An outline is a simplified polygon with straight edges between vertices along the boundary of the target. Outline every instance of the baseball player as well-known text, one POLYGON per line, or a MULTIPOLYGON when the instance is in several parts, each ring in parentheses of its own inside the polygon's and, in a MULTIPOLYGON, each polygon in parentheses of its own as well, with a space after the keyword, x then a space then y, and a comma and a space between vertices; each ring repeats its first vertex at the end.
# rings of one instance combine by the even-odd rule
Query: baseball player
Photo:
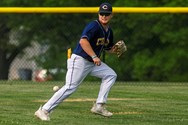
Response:
POLYGON ((98 15, 98 19, 91 22, 87 25, 83 31, 80 39, 77 45, 72 54, 70 59, 67 60, 67 67, 66 82, 64 86, 56 92, 54 94, 48 101, 35 112, 35 116, 44 121, 50 121, 49 113, 58 105, 64 100, 72 94, 79 86, 87 75, 91 75, 102 79, 100 88, 96 102, 91 109, 91 112, 97 114, 108 117, 114 115, 106 109, 105 106, 109 92, 116 80, 117 74, 107 65, 101 61, 100 56, 103 50, 108 51, 112 53, 116 53, 119 57, 127 49, 123 41, 120 41, 115 44, 113 42, 113 34, 112 30, 109 26, 109 23, 112 17, 112 6, 108 3, 102 3, 99 8, 98 15))

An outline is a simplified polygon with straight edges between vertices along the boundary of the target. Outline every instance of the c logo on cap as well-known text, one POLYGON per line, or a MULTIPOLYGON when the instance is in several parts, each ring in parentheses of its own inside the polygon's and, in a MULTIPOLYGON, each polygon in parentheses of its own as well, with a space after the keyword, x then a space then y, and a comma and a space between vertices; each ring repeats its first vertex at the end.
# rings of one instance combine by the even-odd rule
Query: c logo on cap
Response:
POLYGON ((107 8, 108 10, 108 6, 107 5, 103 5, 102 8, 106 10, 107 8))

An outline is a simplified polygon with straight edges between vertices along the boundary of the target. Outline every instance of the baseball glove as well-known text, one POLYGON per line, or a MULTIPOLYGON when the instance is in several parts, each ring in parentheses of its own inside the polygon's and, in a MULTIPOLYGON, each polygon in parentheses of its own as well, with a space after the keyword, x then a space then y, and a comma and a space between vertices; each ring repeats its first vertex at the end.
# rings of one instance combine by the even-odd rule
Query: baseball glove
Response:
POLYGON ((114 51, 117 55, 119 58, 126 50, 127 52, 127 48, 123 40, 118 41, 114 46, 113 49, 114 51))

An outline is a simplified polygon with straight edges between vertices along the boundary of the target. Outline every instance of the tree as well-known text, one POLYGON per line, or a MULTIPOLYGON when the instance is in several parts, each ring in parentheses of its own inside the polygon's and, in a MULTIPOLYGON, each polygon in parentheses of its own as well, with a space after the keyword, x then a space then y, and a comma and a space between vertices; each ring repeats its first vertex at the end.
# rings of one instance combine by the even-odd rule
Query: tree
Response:
MULTIPOLYGON (((0 25, 0 54, 0 80, 4 80, 8 79, 8 75, 10 66, 12 62, 16 57, 22 53, 24 49, 30 46, 33 41, 37 42, 42 45, 48 45, 48 51, 42 55, 41 55, 35 58, 40 66, 41 64, 43 68, 56 68, 60 69, 66 65, 65 60, 65 54, 68 47, 72 47, 71 46, 75 40, 79 38, 79 34, 77 32, 81 33, 81 27, 82 29, 86 22, 82 18, 88 17, 92 17, 93 15, 86 14, 82 16, 78 14, 65 15, 53 14, 1 14, 0 17, 1 20, 0 25), (16 44, 10 41, 10 37, 12 33, 15 33, 14 40, 16 40, 16 44), (70 22, 70 19, 75 19, 75 23, 70 22), (70 29, 75 29, 71 31, 73 32, 69 32, 70 29), (79 22, 83 22, 79 25, 77 23, 79 22), (44 58, 41 61, 41 56, 44 58)), ((83 2, 71 0, 67 1, 63 0, 54 2, 53 0, 49 0, 43 1, 33 0, 32 3, 24 0, 15 1, 13 0, 7 1, 0 1, 1 6, 13 7, 18 6, 28 7, 33 6, 31 7, 37 6, 42 7, 49 6, 47 7, 74 6, 99 6, 100 2, 92 1, 81 1, 83 2)))
POLYGON ((1 37, 0 41, 1 45, 0 46, 0 61, 1 59, 0 64, 0 72, 1 70, 0 75, 0 79, 7 79, 8 69, 11 61, 9 56, 9 58, 6 57, 6 51, 8 50, 6 41, 8 41, 9 35, 8 35, 10 31, 10 27, 9 29, 6 24, 6 18, 8 17, 3 17, 3 18, 0 23, 0 39, 1 37))
MULTIPOLYGON (((122 72, 120 74, 122 80, 128 80, 151 81, 188 81, 188 68, 187 70, 188 64, 186 63, 188 59, 187 50, 187 44, 188 36, 184 34, 188 31, 188 24, 186 20, 188 19, 187 14, 128 14, 124 15, 116 15, 120 17, 115 19, 115 23, 118 22, 121 27, 124 26, 124 28, 117 28, 115 36, 124 36, 125 41, 127 41, 128 51, 123 59, 125 60, 118 63, 122 64, 127 66, 121 69, 117 67, 118 72, 122 72)), ((138 1, 134 3, 128 0, 126 1, 118 1, 116 3, 117 6, 127 5, 125 6, 185 6, 184 2, 174 1, 158 1, 148 2, 147 0, 142 2, 138 1)))
MULTIPOLYGON (((112 20, 111 26, 114 30, 115 41, 121 39, 125 40, 129 50, 119 60, 117 57, 106 54, 106 62, 114 68, 118 75, 118 80, 163 81, 188 81, 188 66, 187 62, 188 58, 187 51, 187 40, 188 24, 187 22, 188 18, 186 14, 116 14, 112 20), (118 67, 116 60, 118 61, 118 67)), ((48 47, 48 50, 43 54, 35 58, 40 66, 47 69, 54 68, 62 69, 66 67, 66 49, 75 45, 79 39, 82 30, 87 22, 97 18, 97 14, 22 14, 0 14, 0 20, 1 18, 0 27, 0 79, 7 79, 8 71, 11 62, 27 47, 31 45, 31 42, 36 41, 42 45, 48 47), (18 34, 15 36, 16 44, 10 43, 10 35, 16 33, 18 34)), ((32 3, 24 0, 14 1, 16 0, 1 1, 1 6, 41 6, 39 7, 48 6, 56 7, 65 6, 99 6, 103 1, 86 1, 88 0, 76 1, 72 0, 68 1, 62 0, 54 2, 54 0, 49 0, 43 1, 33 0, 32 3)), ((181 0, 177 1, 163 0, 154 1, 142 0, 143 1, 137 0, 134 1, 130 0, 111 0, 110 2, 113 6, 136 7, 180 6, 186 6, 185 1, 181 0)))
POLYGON ((32 30, 28 30, 19 26, 14 26, 14 28, 12 28, 11 23, 9 20, 12 19, 8 16, 10 15, 0 15, 1 22, 0 23, 0 43, 0 61, 0 79, 4 80, 8 78, 9 69, 12 62, 18 54, 22 53, 25 48, 31 45, 31 39, 33 32, 32 30), (17 37, 15 36, 17 41, 14 42, 10 40, 11 35, 16 33, 17 35, 18 33, 17 37), (23 37, 26 36, 28 37, 23 37))

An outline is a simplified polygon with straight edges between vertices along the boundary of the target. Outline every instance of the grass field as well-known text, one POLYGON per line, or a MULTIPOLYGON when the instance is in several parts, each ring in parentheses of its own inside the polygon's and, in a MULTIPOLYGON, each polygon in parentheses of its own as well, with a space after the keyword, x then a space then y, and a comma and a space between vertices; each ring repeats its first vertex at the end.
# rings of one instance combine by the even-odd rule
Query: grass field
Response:
POLYGON ((98 92, 99 87, 99 83, 83 83, 77 91, 72 95, 64 102, 59 105, 51 115, 51 122, 44 122, 39 120, 34 117, 34 113, 39 107, 42 104, 53 95, 52 87, 55 85, 61 85, 61 82, 36 83, 32 82, 8 81, 0 81, 0 125, 188 125, 188 83, 128 83, 117 82, 112 89, 109 95, 108 106, 107 108, 115 114, 112 117, 108 118, 97 115, 90 113, 90 109, 94 100, 96 99, 98 92))

